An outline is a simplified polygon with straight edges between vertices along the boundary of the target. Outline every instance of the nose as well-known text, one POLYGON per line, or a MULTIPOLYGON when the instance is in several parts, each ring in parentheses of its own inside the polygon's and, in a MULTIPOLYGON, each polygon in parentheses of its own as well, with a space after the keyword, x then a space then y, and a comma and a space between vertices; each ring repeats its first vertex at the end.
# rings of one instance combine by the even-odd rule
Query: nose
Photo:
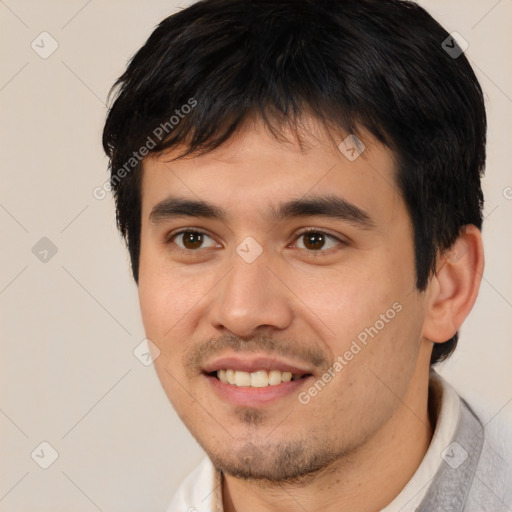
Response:
POLYGON ((263 254, 250 264, 236 254, 233 259, 233 265, 231 269, 215 289, 215 293, 212 298, 213 306, 210 311, 210 319, 212 326, 218 330, 227 331, 241 338, 252 337, 260 333, 263 328, 268 331, 286 329, 292 321, 293 315, 293 294, 286 285, 284 276, 280 276, 278 268, 271 268, 269 259, 263 254))

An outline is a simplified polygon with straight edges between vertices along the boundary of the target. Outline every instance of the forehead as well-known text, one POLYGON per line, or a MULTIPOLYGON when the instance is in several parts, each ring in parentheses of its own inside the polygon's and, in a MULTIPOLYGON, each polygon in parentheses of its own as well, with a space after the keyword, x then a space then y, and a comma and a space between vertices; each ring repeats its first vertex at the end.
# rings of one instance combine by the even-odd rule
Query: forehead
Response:
POLYGON ((325 131, 313 128, 300 133, 301 143, 289 132, 286 139, 276 139, 262 123, 257 122, 246 126, 219 148, 200 156, 182 158, 171 161, 180 152, 174 149, 157 158, 148 158, 144 161, 142 180, 142 202, 143 216, 146 220, 155 206, 171 196, 206 202, 220 206, 228 216, 231 209, 239 216, 257 209, 270 220, 274 217, 283 201, 313 196, 336 195, 364 211, 373 211, 376 216, 386 218, 395 213, 397 205, 401 200, 395 178, 396 173, 394 157, 391 151, 366 132, 356 138, 347 133, 329 138, 325 131))

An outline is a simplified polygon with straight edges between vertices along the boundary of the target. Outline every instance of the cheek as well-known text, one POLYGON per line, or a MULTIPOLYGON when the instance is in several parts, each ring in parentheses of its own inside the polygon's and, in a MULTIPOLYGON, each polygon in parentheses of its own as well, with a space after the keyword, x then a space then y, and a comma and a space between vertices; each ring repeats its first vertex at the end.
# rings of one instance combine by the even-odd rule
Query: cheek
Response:
POLYGON ((404 268, 404 272, 396 272, 395 262, 394 258, 382 258, 373 265, 368 261, 358 266, 346 267, 326 277, 318 279, 315 286, 302 286, 299 293, 307 298, 306 302, 312 311, 303 310, 320 330, 319 335, 333 358, 341 356, 347 361, 346 377, 351 379, 364 366, 374 369, 376 373, 401 372, 404 377, 413 371, 418 353, 422 322, 422 307, 414 287, 414 268, 404 268))
POLYGON ((142 319, 147 337, 153 340, 163 352, 168 351, 168 340, 177 338, 186 321, 187 314, 191 312, 194 302, 196 302, 194 292, 185 286, 180 286, 180 281, 176 279, 170 280, 164 274, 156 273, 141 275, 139 281, 139 299, 142 319))
MULTIPOLYGON (((205 314, 209 298, 208 294, 214 287, 216 282, 215 275, 212 271, 192 272, 182 267, 169 265, 164 256, 156 253, 152 259, 149 252, 142 258, 139 273, 139 298, 141 314, 146 336, 156 344, 160 350, 159 365, 170 369, 175 373, 183 374, 182 358, 186 349, 194 343, 194 335, 205 314)), ((174 383, 169 382, 169 387, 174 383)))
POLYGON ((172 336, 181 314, 183 316, 184 312, 180 310, 179 304, 184 304, 177 299, 181 294, 181 290, 177 287, 174 279, 172 283, 170 273, 166 270, 161 257, 149 247, 143 245, 140 258, 138 291, 141 314, 146 336, 156 344, 160 350, 160 356, 155 363, 155 368, 162 364, 162 360, 167 360, 170 354, 178 351, 171 351, 165 340, 172 336))
POLYGON ((162 322, 165 317, 163 313, 162 309, 166 291, 162 284, 162 280, 158 278, 158 273, 153 266, 146 263, 150 258, 140 258, 138 291, 141 314, 146 333, 149 338, 154 337, 161 338, 162 322))
POLYGON ((310 280, 297 280, 294 287, 299 297, 303 297, 306 308, 302 310, 320 327, 327 338, 334 340, 332 349, 338 353, 347 349, 345 345, 376 323, 379 331, 386 330, 390 324, 395 322, 395 318, 405 295, 404 288, 397 280, 386 279, 382 274, 382 266, 377 273, 372 271, 370 266, 362 266, 362 268, 343 268, 338 270, 310 280), (384 314, 384 321, 380 318, 384 314))
POLYGON ((190 308, 189 304, 194 295, 194 283, 180 278, 180 269, 173 269, 166 260, 165 253, 143 239, 141 241, 142 248, 140 257, 138 290, 141 313, 147 336, 151 335, 162 341, 165 336, 171 334, 173 328, 190 308))

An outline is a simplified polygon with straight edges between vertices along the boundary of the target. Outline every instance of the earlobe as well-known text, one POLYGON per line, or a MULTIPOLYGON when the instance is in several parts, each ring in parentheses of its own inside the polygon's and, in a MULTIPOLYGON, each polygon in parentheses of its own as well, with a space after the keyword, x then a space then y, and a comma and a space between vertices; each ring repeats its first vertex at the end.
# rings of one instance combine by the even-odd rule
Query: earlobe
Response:
POLYGON ((475 225, 466 225, 453 245, 446 251, 438 255, 436 273, 431 279, 428 286, 428 296, 427 310, 423 327, 422 336, 430 341, 441 343, 446 341, 453 337, 469 314, 476 300, 482 277, 484 266, 484 258, 481 232, 475 225))

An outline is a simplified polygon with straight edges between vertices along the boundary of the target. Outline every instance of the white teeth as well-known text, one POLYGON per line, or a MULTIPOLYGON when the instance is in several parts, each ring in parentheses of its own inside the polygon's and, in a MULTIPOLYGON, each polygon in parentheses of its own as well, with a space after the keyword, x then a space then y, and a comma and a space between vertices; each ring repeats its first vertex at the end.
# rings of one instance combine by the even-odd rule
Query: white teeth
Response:
POLYGON ((281 378, 282 382, 288 382, 292 380, 292 373, 290 372, 283 372, 281 378))
POLYGON ((235 383, 235 371, 233 370, 226 370, 226 374, 227 380, 228 383, 234 385, 235 383))
POLYGON ((273 370, 269 372, 269 384, 272 385, 277 385, 281 383, 281 378, 282 372, 275 370, 273 370))
POLYGON ((251 385, 251 376, 252 375, 247 372, 239 371, 235 371, 235 385, 241 387, 247 387, 251 385))
POLYGON ((255 372, 254 372, 250 374, 251 380, 251 387, 264 387, 268 386, 269 382, 269 380, 267 372, 263 370, 255 372))
POLYGON ((291 372, 282 372, 278 370, 272 370, 269 372, 262 370, 250 373, 243 371, 238 371, 231 369, 222 369, 217 371, 217 377, 221 382, 242 387, 265 387, 269 385, 273 386, 284 383, 299 379, 301 377, 297 375, 293 376, 291 372))

